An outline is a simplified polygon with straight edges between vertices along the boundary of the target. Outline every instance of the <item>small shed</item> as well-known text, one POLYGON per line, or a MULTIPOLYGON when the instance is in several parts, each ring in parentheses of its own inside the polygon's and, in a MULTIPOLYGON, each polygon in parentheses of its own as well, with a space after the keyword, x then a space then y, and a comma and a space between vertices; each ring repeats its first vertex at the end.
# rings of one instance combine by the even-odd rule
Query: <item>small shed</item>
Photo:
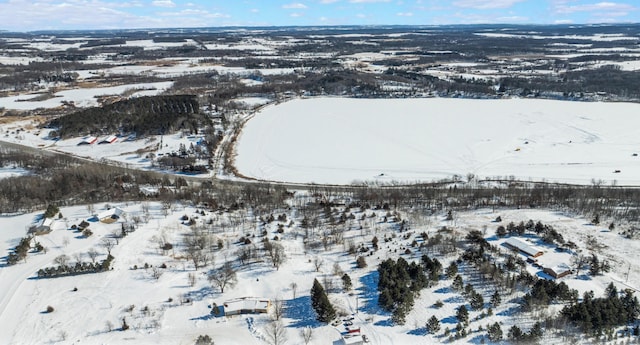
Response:
POLYGON ((552 267, 546 267, 542 270, 546 273, 557 279, 568 275, 572 273, 572 271, 568 264, 562 263, 552 267))
POLYGON ((79 145, 91 145, 97 142, 97 137, 93 136, 86 136, 88 137, 84 137, 78 144, 79 145))
POLYGON ((109 144, 113 143, 117 141, 117 137, 114 135, 112 135, 102 139, 99 143, 100 144, 109 144))
POLYGON ((363 345, 364 343, 363 337, 360 335, 346 335, 342 337, 342 343, 345 345, 363 345))

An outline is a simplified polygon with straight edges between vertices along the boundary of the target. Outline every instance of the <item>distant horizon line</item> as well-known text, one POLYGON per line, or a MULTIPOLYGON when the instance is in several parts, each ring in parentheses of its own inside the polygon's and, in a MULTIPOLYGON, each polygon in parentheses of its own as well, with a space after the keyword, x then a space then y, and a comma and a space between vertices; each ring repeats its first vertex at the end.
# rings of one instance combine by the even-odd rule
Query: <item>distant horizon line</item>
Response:
POLYGON ((354 24, 332 25, 240 25, 194 27, 130 28, 123 28, 81 29, 47 29, 27 30, 23 31, 15 30, 0 29, 0 33, 23 34, 65 33, 117 32, 156 31, 224 31, 247 30, 268 30, 291 29, 347 29, 370 28, 386 29, 403 28, 444 28, 467 27, 559 27, 571 28, 572 27, 603 27, 626 26, 633 26, 640 25, 640 22, 604 22, 602 23, 555 23, 551 24, 533 23, 485 23, 463 24, 354 24))

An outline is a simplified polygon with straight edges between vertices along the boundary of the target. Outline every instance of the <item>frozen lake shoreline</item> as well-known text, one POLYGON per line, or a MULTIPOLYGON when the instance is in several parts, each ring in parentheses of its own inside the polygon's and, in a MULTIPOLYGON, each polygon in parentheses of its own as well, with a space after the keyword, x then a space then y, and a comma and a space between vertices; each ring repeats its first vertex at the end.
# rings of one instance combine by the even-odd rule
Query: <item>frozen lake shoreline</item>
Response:
POLYGON ((640 185, 640 158, 634 155, 640 147, 634 128, 640 123, 640 105, 630 103, 578 102, 525 99, 482 100, 437 98, 417 99, 377 99, 315 98, 298 99, 279 105, 266 107, 247 123, 237 143, 235 164, 239 172, 246 176, 267 180, 306 183, 348 184, 361 181, 399 181, 404 182, 427 181, 472 174, 480 178, 513 177, 526 180, 588 184, 598 179, 608 184, 640 185))

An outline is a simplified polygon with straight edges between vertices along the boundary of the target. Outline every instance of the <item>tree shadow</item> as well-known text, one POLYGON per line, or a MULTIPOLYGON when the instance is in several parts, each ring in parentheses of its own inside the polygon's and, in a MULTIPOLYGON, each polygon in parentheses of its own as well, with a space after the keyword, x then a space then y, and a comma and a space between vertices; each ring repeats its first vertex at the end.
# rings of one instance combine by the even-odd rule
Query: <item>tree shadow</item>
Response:
POLYGON ((426 327, 420 327, 410 331, 406 333, 408 334, 418 336, 426 336, 428 333, 426 327))
POLYGON ((285 313, 284 312, 285 317, 295 320, 288 326, 292 328, 314 327, 318 327, 323 324, 317 321, 315 311, 313 310, 310 296, 301 296, 294 299, 284 301, 285 313))
POLYGON ((450 317, 443 318, 440 322, 443 324, 456 324, 460 321, 454 316, 448 316, 450 317))
POLYGON ((444 300, 445 303, 464 303, 465 301, 464 297, 459 295, 457 296, 453 296, 444 300))
POLYGON ((391 319, 392 318, 385 318, 387 319, 380 320, 374 323, 375 326, 390 327, 394 326, 394 324, 391 319))
POLYGON ((443 294, 449 293, 453 293, 454 292, 452 288, 449 286, 445 287, 442 287, 434 291, 434 293, 443 294))
POLYGON ((476 335, 476 336, 470 339, 469 342, 469 343, 476 344, 483 344, 486 342, 485 337, 484 335, 476 335))
POLYGON ((360 278, 361 286, 357 289, 358 293, 358 297, 362 302, 359 308, 362 311, 369 314, 375 314, 384 315, 388 313, 383 312, 379 306, 378 297, 379 299, 379 294, 377 289, 379 277, 379 273, 377 271, 373 271, 365 275, 360 278))
POLYGON ((512 316, 516 314, 520 308, 519 306, 513 306, 515 307, 511 307, 496 314, 496 315, 501 316, 512 316))
POLYGON ((212 295, 214 291, 211 287, 206 286, 200 289, 192 291, 190 291, 184 294, 184 298, 190 300, 187 302, 200 301, 201 301, 208 297, 212 295))

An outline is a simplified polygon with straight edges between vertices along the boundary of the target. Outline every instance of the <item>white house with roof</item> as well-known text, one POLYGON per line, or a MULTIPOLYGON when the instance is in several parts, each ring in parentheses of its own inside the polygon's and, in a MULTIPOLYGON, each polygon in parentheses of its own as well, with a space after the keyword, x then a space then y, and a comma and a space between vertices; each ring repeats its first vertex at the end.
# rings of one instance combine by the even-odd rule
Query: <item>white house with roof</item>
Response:
POLYGON ((537 257, 543 255, 544 253, 543 251, 527 243, 516 238, 508 238, 504 243, 505 246, 512 249, 517 250, 529 256, 533 257, 537 257))
POLYGON ((247 314, 254 314, 267 313, 269 308, 271 304, 270 300, 265 298, 249 297, 245 297, 243 298, 239 298, 227 301, 223 303, 224 311, 224 315, 229 316, 247 314))
POLYGON ((97 217, 100 221, 101 222, 110 224, 115 222, 120 218, 121 218, 124 213, 122 209, 115 207, 102 212, 97 215, 97 217))

